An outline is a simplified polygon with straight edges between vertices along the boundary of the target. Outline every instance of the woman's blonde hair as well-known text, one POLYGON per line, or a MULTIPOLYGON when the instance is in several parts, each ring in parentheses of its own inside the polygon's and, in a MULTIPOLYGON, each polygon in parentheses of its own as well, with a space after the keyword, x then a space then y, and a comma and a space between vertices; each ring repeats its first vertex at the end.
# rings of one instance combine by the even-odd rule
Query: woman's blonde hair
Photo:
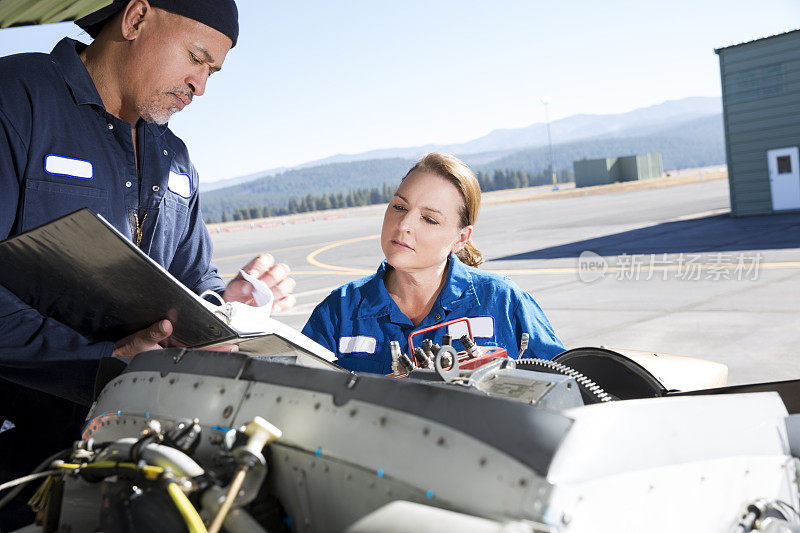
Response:
MULTIPOLYGON (((403 179, 416 171, 425 172, 439 176, 451 182, 460 192, 465 202, 460 209, 461 221, 461 228, 475 224, 480 206, 481 198, 481 192, 479 183, 474 174, 465 163, 452 155, 438 152, 432 152, 420 159, 407 173, 403 179)), ((481 253, 470 239, 457 255, 462 262, 470 266, 477 266, 485 261, 481 253)))

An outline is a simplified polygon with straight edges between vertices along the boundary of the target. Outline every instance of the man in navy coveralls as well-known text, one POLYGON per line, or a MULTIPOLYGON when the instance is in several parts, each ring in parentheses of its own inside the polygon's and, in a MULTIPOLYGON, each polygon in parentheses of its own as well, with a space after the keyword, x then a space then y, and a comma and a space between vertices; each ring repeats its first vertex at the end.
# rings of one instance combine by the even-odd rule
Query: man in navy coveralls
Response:
MULTIPOLYGON (((238 14, 233 0, 119 0, 75 22, 95 39, 89 46, 65 38, 48 54, 22 54, 0 58, 0 241, 85 206, 101 215, 180 281, 198 294, 210 288, 228 300, 251 303, 251 285, 238 277, 225 286, 211 260, 212 246, 200 212, 197 174, 185 146, 166 126, 170 116, 204 93, 209 76, 217 72, 238 38, 238 14)), ((167 319, 117 342, 90 343, 82 335, 33 310, 0 285, 0 463, 0 483, 28 473, 45 458, 73 444, 92 399, 93 381, 101 357, 128 358, 142 351, 156 349, 170 336, 172 326, 167 319)), ((270 254, 261 254, 243 268, 267 283, 275 295, 275 311, 292 307, 294 283, 285 264, 275 264, 270 254)), ((0 532, 31 522, 23 507, 10 505, 0 513, 0 532)))

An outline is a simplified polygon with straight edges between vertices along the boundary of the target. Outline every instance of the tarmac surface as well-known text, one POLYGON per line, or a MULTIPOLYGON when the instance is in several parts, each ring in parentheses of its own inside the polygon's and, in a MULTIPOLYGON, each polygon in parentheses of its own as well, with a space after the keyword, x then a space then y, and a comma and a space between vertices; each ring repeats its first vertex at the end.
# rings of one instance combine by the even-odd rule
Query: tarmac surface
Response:
MULTIPOLYGON (((663 177, 640 189, 609 186, 582 193, 583 189, 553 192, 542 188, 486 194, 473 238, 488 260, 481 268, 508 274, 517 284, 534 295, 568 349, 581 346, 605 346, 695 356, 723 363, 729 367, 729 385, 800 378, 800 213, 732 219, 729 214, 728 182, 716 175, 694 181, 663 177)), ((384 205, 228 226, 213 234, 216 262, 226 282, 258 251, 268 251, 292 268, 299 305, 275 318, 301 329, 316 304, 338 285, 374 272, 383 258, 379 238, 384 205)))

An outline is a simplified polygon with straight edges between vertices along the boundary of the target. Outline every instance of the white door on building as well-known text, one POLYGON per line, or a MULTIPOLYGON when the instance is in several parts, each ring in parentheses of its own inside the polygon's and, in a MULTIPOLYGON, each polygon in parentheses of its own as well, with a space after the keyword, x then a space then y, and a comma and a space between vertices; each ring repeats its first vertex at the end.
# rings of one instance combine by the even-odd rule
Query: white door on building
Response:
POLYGON ((767 153, 773 210, 800 209, 800 150, 796 147, 769 150, 767 153))

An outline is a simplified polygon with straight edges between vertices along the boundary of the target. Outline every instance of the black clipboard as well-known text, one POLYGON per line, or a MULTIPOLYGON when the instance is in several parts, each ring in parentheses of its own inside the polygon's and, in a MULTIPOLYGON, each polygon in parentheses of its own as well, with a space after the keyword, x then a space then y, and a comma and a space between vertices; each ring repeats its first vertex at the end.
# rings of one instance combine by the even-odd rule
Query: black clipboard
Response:
POLYGON ((187 347, 198 347, 221 343, 238 337, 237 332, 206 306, 200 298, 144 253, 105 220, 84 207, 70 214, 0 242, 0 283, 20 299, 43 315, 55 319, 85 336, 90 341, 116 341, 166 318, 173 323, 173 340, 187 347))

